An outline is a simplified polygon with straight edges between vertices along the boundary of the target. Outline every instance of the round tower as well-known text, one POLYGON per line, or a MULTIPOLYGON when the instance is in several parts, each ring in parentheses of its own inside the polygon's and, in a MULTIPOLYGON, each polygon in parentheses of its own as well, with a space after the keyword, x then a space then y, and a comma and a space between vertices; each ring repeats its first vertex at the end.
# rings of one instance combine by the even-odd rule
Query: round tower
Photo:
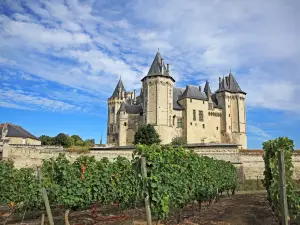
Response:
POLYGON ((142 84, 144 99, 143 106, 144 104, 144 123, 154 125, 158 132, 162 138, 163 142, 169 143, 171 140, 170 129, 168 128, 172 127, 173 107, 173 89, 175 81, 170 75, 170 71, 169 64, 165 67, 164 61, 159 52, 156 55, 148 73, 142 80, 142 84), (167 137, 170 136, 170 138, 167 137))
POLYGON ((108 115, 107 134, 107 144, 117 144, 118 142, 118 133, 117 114, 121 105, 121 103, 125 101, 125 95, 126 91, 122 82, 121 77, 112 95, 108 100, 108 115))

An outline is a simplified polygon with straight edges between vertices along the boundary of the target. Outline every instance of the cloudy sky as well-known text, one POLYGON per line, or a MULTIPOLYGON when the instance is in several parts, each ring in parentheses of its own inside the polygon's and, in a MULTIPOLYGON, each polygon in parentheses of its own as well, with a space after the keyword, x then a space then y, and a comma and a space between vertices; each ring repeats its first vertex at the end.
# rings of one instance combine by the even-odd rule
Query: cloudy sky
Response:
POLYGON ((176 86, 183 87, 187 84, 203 85, 207 78, 215 91, 219 76, 228 75, 230 67, 242 89, 247 92, 247 115, 249 148, 260 149, 262 141, 281 136, 288 136, 295 141, 296 147, 300 148, 300 73, 300 0, 229 0, 225 1, 217 0, 167 0, 48 0, 0 0, 0 109, 1 121, 19 124, 38 136, 43 134, 52 135, 62 132, 81 135, 85 138, 95 138, 98 143, 102 132, 105 137, 106 129, 107 100, 121 75, 127 90, 139 89, 141 85, 140 80, 147 72, 158 49, 167 62, 171 64, 172 74, 177 81, 176 86))

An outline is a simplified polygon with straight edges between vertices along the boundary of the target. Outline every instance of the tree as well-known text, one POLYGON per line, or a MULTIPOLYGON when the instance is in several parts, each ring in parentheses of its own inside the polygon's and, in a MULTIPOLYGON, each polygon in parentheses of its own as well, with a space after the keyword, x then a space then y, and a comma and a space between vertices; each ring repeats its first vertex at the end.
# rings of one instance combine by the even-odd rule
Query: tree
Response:
POLYGON ((180 136, 176 137, 175 136, 172 140, 171 145, 182 145, 186 144, 186 139, 184 137, 180 136))
POLYGON ((76 145, 76 142, 80 141, 84 141, 82 139, 79 135, 74 135, 70 136, 74 139, 76 145))
POLYGON ((74 143, 74 140, 72 139, 70 139, 71 138, 67 135, 63 133, 60 133, 54 138, 54 142, 56 145, 60 145, 64 147, 70 147, 72 144, 72 140, 73 140, 74 143))
POLYGON ((143 125, 139 126, 138 130, 135 134, 134 136, 134 140, 133 144, 146 144, 144 145, 160 144, 161 142, 161 140, 158 134, 153 126, 149 124, 145 125, 143 125))
POLYGON ((54 145, 54 141, 52 137, 45 135, 43 135, 39 137, 39 141, 40 140, 42 145, 54 145))
POLYGON ((85 146, 92 147, 95 145, 95 140, 93 139, 86 139, 84 143, 85 146))

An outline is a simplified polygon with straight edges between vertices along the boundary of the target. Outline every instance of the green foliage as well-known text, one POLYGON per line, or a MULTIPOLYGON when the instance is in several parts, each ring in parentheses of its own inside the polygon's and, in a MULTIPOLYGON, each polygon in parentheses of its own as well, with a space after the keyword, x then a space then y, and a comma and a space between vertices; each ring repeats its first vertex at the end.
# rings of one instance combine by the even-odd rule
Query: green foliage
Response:
POLYGON ((70 147, 72 144, 72 142, 69 136, 63 133, 59 133, 55 138, 54 136, 54 142, 56 145, 60 145, 64 147, 70 147))
POLYGON ((264 180, 263 182, 268 194, 268 199, 270 202, 274 211, 279 218, 281 213, 280 202, 280 193, 279 172, 278 159, 279 149, 283 149, 284 153, 285 163, 285 171, 286 187, 288 207, 290 215, 295 217, 299 216, 300 210, 300 198, 296 191, 296 186, 292 178, 293 173, 292 154, 294 146, 293 141, 285 137, 280 137, 273 140, 268 141, 263 143, 263 147, 265 152, 263 158, 265 163, 264 180))
POLYGON ((186 143, 186 139, 182 136, 177 136, 179 137, 175 137, 171 140, 173 141, 169 144, 174 145, 185 145, 186 143))
POLYGON ((139 126, 138 130, 135 134, 134 136, 134 140, 133 144, 140 144, 149 145, 156 144, 160 144, 161 140, 158 134, 153 126, 149 124, 145 125, 143 125, 139 126))
POLYGON ((0 199, 0 205, 9 205, 12 201, 15 206, 19 207, 23 206, 24 208, 31 209, 42 208, 43 204, 41 197, 40 191, 37 178, 34 173, 33 169, 29 169, 25 168, 18 170, 14 168, 12 161, 0 161, 0 188, 1 192, 0 199))
POLYGON ((84 145, 86 146, 93 147, 95 144, 95 140, 93 139, 87 139, 84 141, 84 145))
POLYGON ((40 136, 39 140, 40 139, 42 143, 42 145, 60 145, 67 148, 73 146, 84 146, 91 147, 95 145, 95 140, 93 139, 86 139, 84 142, 82 139, 79 135, 74 135, 70 136, 66 134, 62 133, 59 133, 56 137, 52 137, 45 135, 40 136))
POLYGON ((147 165, 147 180, 146 187, 149 191, 151 204, 151 211, 160 218, 165 218, 168 216, 170 209, 181 209, 189 202, 196 200, 200 203, 204 201, 207 201, 215 197, 217 193, 217 189, 221 192, 230 190, 234 191, 236 187, 236 168, 229 162, 221 161, 206 157, 201 157, 192 151, 187 151, 181 147, 177 149, 169 146, 163 147, 156 145, 148 146, 142 145, 138 145, 134 153, 134 159, 133 163, 139 167, 139 157, 141 156, 146 157, 147 165))
MULTIPOLYGON (((149 190, 152 214, 160 218, 166 218, 172 209, 181 209, 190 202, 196 200, 200 203, 204 201, 208 201, 215 197, 217 192, 232 191, 236 189, 236 169, 231 163, 206 157, 201 157, 192 151, 187 151, 181 147, 177 149, 170 147, 163 147, 156 145, 138 145, 131 161, 123 157, 118 157, 110 162, 106 157, 97 162, 94 157, 82 156, 71 162, 62 153, 55 159, 44 160, 42 168, 42 182, 47 191, 51 206, 61 206, 69 209, 84 208, 96 202, 105 205, 118 202, 123 208, 130 207, 135 202, 142 202, 144 197, 144 191, 149 190), (146 157, 147 167, 147 176, 144 184, 141 178, 140 156, 146 157)), ((0 204, 14 202, 21 207, 21 204, 28 209, 44 208, 40 190, 39 184, 33 169, 15 169, 11 161, 0 161, 0 204)))
POLYGON ((77 143, 79 141, 83 142, 82 138, 78 135, 74 135, 70 136, 74 139, 75 143, 77 143))
POLYGON ((43 135, 39 137, 39 141, 40 140, 42 145, 53 145, 54 143, 54 141, 52 137, 45 135, 43 135))

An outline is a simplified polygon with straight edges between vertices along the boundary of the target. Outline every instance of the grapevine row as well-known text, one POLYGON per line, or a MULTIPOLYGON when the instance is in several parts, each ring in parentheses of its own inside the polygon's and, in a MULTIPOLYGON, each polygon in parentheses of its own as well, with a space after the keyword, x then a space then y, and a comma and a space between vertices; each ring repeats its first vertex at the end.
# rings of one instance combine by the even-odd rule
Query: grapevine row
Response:
MULTIPOLYGON (((218 192, 234 192, 236 185, 236 169, 231 163, 206 157, 201 157, 192 151, 188 151, 182 148, 162 147, 157 145, 149 146, 137 145, 131 161, 123 157, 118 157, 111 162, 106 158, 97 161, 94 157, 82 156, 71 163, 63 154, 54 159, 44 160, 42 168, 42 182, 48 193, 50 205, 70 209, 84 208, 96 202, 103 205, 118 204, 124 208, 133 207, 134 203, 143 201, 145 188, 149 191, 152 213, 159 218, 167 218, 171 210, 180 210, 191 201, 198 201, 199 205, 216 197, 218 192), (141 155, 146 158, 147 168, 146 187, 143 183, 141 174, 140 159, 141 155)), ((9 204, 15 207, 28 210, 43 209, 44 205, 41 196, 39 182, 34 169, 15 169, 12 161, 2 161, 0 165, 0 188, 1 192, 0 205, 5 205, 9 204)))
POLYGON ((287 196, 288 209, 290 216, 297 217, 300 213, 300 197, 297 191, 296 186, 292 178, 293 174, 292 153, 294 150, 294 145, 293 141, 285 137, 281 137, 273 140, 270 140, 263 143, 264 154, 263 158, 265 163, 264 180, 264 185, 267 191, 267 196, 271 206, 276 215, 280 218, 281 214, 280 199, 279 164, 278 159, 279 149, 283 149, 284 152, 285 164, 286 194, 287 196))

